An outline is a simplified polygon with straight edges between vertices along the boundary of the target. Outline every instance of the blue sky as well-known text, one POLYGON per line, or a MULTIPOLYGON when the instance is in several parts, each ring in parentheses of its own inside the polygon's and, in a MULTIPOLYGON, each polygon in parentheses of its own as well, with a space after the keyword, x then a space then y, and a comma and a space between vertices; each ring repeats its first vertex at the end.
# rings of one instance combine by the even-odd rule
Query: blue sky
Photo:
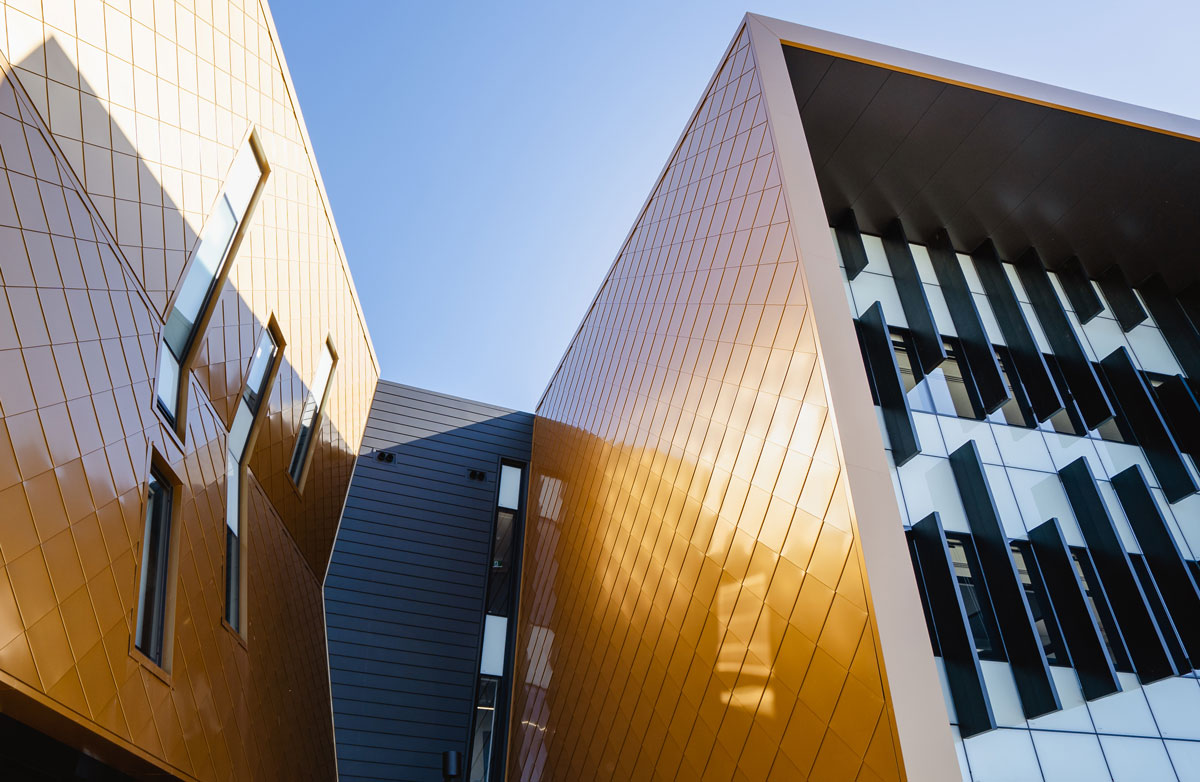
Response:
POLYGON ((1117 3, 913 1, 757 2, 750 8, 737 1, 531 2, 275 0, 272 8, 385 378, 520 409, 532 410, 746 10, 1183 115, 1200 117, 1200 49, 1193 40, 1200 25, 1200 3, 1117 3))

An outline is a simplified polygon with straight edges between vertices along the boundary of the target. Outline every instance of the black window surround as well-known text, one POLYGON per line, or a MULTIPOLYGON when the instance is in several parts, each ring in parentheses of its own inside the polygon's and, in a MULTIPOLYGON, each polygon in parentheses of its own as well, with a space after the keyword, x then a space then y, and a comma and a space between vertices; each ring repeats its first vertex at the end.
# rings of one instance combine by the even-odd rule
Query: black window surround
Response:
POLYGON ((177 501, 179 482, 167 469, 164 463, 154 453, 146 493, 143 536, 141 542, 137 612, 134 645, 145 658, 165 671, 169 669, 172 649, 175 558, 175 530, 178 512, 177 501))

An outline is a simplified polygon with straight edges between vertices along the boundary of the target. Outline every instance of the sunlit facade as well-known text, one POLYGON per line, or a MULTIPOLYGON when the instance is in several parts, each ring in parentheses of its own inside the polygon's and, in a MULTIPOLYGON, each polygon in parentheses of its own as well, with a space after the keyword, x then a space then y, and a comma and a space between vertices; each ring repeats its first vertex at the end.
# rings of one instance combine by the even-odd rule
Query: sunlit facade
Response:
POLYGON ((136 779, 234 780, 333 779, 336 774, 322 592, 323 578, 379 371, 268 8, 259 2, 105 4, 81 2, 4 3, 0 91, 0 279, 0 771, 2 779, 136 779))

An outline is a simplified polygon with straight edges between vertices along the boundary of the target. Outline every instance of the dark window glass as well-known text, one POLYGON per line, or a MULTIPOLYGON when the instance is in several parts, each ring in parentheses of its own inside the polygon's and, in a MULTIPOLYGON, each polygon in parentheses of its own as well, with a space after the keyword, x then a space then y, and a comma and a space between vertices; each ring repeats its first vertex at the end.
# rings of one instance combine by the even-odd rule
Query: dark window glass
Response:
POLYGON ((947 536, 948 546, 976 649, 981 659, 1006 660, 1005 654, 993 611, 984 583, 978 574, 982 573, 972 542, 968 536, 947 536))
POLYGON ((1136 444, 1136 440, 1129 429, 1119 406, 1117 399, 1102 367, 1098 364, 1092 364, 1097 376, 1110 402, 1114 412, 1114 417, 1105 422, 1094 430, 1097 436, 1101 439, 1114 442, 1136 444))
POLYGON ((1009 398, 991 418, 996 422, 1002 421, 1008 425, 1032 428, 1036 423, 1031 407, 1015 367, 1011 352, 1005 346, 993 346, 1009 398))
POLYGON ((495 725, 495 715, 499 682, 495 678, 481 677, 479 681, 477 703, 472 734, 469 778, 470 782, 488 782, 490 769, 492 742, 495 725))
POLYGON ((892 346, 900 373, 903 386, 906 392, 912 391, 915 386, 924 379, 919 366, 911 359, 914 354, 907 330, 891 329, 892 346))
POLYGON ((1192 572, 1193 579, 1198 586, 1200 586, 1200 562, 1196 561, 1188 561, 1188 565, 1192 572))
POLYGON ((512 572, 513 542, 513 531, 515 519, 515 511, 500 508, 497 513, 493 542, 491 572, 488 582, 488 600, 487 613, 497 616, 510 616, 510 599, 512 572))
POLYGON ((1053 430, 1060 433, 1081 436, 1087 436, 1087 429, 1056 358, 1048 353, 1043 356, 1054 384, 1064 404, 1064 408, 1051 416, 1048 422, 1053 430))
POLYGON ((226 605, 225 620, 235 629, 240 630, 240 588, 241 584, 240 561, 240 541, 239 536, 227 527, 226 533, 226 605))
POLYGON ((299 484, 303 477, 313 437, 335 364, 335 359, 327 342, 322 344, 322 352, 302 411, 295 445, 289 468, 289 473, 295 483, 299 484))
POLYGON ((1076 572, 1097 622, 1102 638, 1114 663, 1116 670, 1130 673, 1134 671, 1126 650, 1117 624, 1109 606, 1089 554, 1084 548, 1072 547, 1071 552, 1076 572))
POLYGON ((916 542, 910 530, 906 534, 911 561, 913 566, 931 645, 935 656, 941 656, 940 644, 938 640, 929 603, 923 574, 916 551, 916 542))
POLYGON ((161 666, 163 656, 171 529, 172 486, 156 470, 152 470, 148 488, 145 526, 142 544, 142 562, 139 595, 138 623, 134 645, 147 657, 161 666))
POLYGON ((1065 649, 1050 600, 1038 569, 1035 556, 1029 544, 1022 541, 1012 543, 1011 548, 1014 560, 1047 661, 1053 665, 1069 665, 1065 649))

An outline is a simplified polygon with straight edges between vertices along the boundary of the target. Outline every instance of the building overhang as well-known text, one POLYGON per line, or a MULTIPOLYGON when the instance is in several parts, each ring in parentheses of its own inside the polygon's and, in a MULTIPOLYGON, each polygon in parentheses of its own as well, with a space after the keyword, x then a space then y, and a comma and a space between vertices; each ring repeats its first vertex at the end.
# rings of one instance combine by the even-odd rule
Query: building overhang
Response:
POLYGON ((911 240, 924 243, 938 228, 946 228, 957 251, 969 252, 990 237, 1004 259, 1014 260, 1032 246, 1052 269, 1076 255, 1092 278, 1099 277, 1116 264, 1133 285, 1159 271, 1176 292, 1200 279, 1195 240, 1200 222, 1200 121, 1185 118, 772 19, 753 17, 777 35, 782 43, 823 200, 831 223, 851 207, 863 232, 880 233, 888 222, 899 216, 911 240))

